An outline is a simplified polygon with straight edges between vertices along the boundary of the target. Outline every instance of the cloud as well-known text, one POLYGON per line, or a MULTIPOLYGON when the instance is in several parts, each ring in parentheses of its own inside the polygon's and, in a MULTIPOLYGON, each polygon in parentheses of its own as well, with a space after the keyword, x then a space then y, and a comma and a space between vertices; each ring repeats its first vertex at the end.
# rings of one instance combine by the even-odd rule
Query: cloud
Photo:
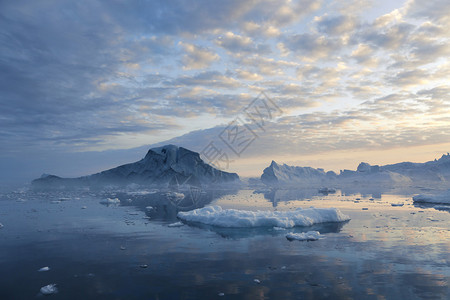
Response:
POLYGON ((355 31, 358 26, 358 19, 354 17, 346 15, 337 15, 331 16, 326 14, 322 16, 315 18, 319 32, 324 33, 328 35, 341 35, 349 33, 355 31))
POLYGON ((183 47, 186 53, 182 59, 183 64, 183 68, 188 70, 193 69, 203 69, 208 67, 215 61, 219 60, 219 55, 205 48, 196 46, 191 44, 180 42, 179 44, 183 47))
POLYGON ((333 58, 332 54, 339 52, 342 45, 340 40, 327 37, 326 36, 308 33, 301 34, 296 34, 291 36, 285 37, 282 43, 283 47, 290 50, 293 54, 301 58, 306 61, 315 61, 319 59, 327 59, 331 60, 333 58))

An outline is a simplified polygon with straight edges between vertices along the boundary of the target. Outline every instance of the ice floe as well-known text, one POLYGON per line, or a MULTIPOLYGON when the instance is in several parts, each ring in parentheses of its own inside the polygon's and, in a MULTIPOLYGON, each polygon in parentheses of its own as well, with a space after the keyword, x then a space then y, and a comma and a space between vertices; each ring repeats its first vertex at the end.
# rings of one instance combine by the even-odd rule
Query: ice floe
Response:
POLYGON ((45 267, 43 267, 38 270, 38 272, 43 272, 48 271, 51 269, 47 266, 45 267))
POLYGON ((169 224, 168 227, 180 227, 185 225, 181 222, 177 222, 175 223, 169 224))
POLYGON ((433 203, 446 204, 450 204, 450 190, 448 190, 444 192, 439 194, 433 194, 435 195, 429 194, 420 194, 418 195, 413 197, 413 201, 416 202, 433 203))
POLYGON ((320 232, 316 231, 307 231, 309 232, 295 233, 290 233, 286 234, 286 238, 291 241, 293 240, 306 241, 314 241, 320 239, 320 232))
POLYGON ((47 295, 54 294, 58 292, 58 290, 56 286, 56 284, 50 284, 41 288, 40 291, 42 294, 47 295))
POLYGON ((311 226, 318 223, 339 222, 350 220, 350 218, 342 213, 339 209, 333 208, 313 208, 303 209, 299 208, 293 211, 250 211, 231 209, 223 209, 219 206, 210 206, 186 212, 179 212, 178 217, 184 221, 201 223, 214 226, 234 228, 249 227, 272 227, 291 228, 295 226, 311 226))
POLYGON ((107 198, 103 200, 99 203, 104 204, 120 204, 120 200, 117 198, 107 198))

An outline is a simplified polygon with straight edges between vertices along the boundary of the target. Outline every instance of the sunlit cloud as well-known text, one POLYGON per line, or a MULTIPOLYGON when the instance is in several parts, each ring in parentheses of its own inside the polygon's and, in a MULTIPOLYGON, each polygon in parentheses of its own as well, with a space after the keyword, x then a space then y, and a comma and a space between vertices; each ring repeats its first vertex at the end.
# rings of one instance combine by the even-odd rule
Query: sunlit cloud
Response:
POLYGON ((83 0, 77 2, 3 1, 0 5, 0 148, 3 154, 40 149, 66 151, 105 150, 113 148, 130 148, 161 142, 180 136, 180 141, 196 149, 236 116, 262 91, 271 96, 286 114, 272 123, 258 141, 259 146, 247 153, 247 158, 288 151, 297 155, 312 155, 314 151, 342 151, 348 149, 367 149, 433 145, 448 139, 450 79, 450 6, 447 1, 323 1, 294 0, 222 1, 152 1, 108 2, 83 0))

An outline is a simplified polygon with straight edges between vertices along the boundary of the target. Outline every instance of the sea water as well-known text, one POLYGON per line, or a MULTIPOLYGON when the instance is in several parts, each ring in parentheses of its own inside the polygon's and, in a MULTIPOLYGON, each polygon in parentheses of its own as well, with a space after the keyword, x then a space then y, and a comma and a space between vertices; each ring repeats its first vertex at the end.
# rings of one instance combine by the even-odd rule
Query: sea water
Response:
POLYGON ((53 284, 58 292, 45 296, 54 299, 450 299, 450 207, 443 205, 420 205, 412 202, 413 191, 378 191, 360 192, 340 190, 328 195, 312 190, 281 189, 277 190, 214 190, 188 189, 177 191, 178 197, 163 189, 134 191, 118 190, 33 192, 23 189, 15 192, 3 193, 0 197, 0 276, 0 299, 30 299, 43 296, 40 288, 53 284), (282 228, 272 227, 244 228, 222 228, 196 223, 178 223, 177 212, 215 204, 225 209, 282 211, 313 207, 320 208, 336 207, 352 219, 346 222, 319 224, 309 227, 282 228), (287 233, 300 233, 308 231, 320 231, 320 239, 313 241, 291 241, 286 238, 287 233), (103 201, 118 198, 118 203, 103 201), (38 271, 47 266, 49 271, 38 271))

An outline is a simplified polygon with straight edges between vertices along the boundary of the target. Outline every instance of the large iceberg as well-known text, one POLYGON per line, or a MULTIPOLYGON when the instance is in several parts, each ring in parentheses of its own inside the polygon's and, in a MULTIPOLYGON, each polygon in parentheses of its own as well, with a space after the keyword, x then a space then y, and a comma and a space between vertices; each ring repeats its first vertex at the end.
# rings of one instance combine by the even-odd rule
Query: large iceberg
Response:
POLYGON ((311 226, 315 224, 333 222, 343 222, 351 219, 337 208, 313 208, 303 209, 299 208, 293 211, 251 211, 232 209, 223 209, 219 206, 210 206, 186 212, 179 212, 177 217, 186 222, 195 222, 214 226, 231 228, 268 227, 291 228, 297 226, 311 226))
POLYGON ((214 168, 203 161, 200 157, 199 153, 191 151, 187 149, 173 145, 164 146, 150 149, 144 158, 139 161, 121 166, 91 175, 77 178, 63 178, 52 175, 45 175, 33 181, 32 183, 34 187, 50 187, 61 186, 66 187, 75 186, 122 185, 137 184, 146 185, 172 185, 177 186, 185 184, 194 185, 225 183, 239 181, 239 176, 235 173, 229 173, 214 168))
POLYGON ((450 204, 450 190, 448 190, 444 192, 439 194, 433 194, 435 195, 429 194, 422 194, 414 196, 413 199, 414 202, 430 203, 449 204, 450 204))
POLYGON ((341 170, 338 175, 332 171, 325 172, 324 169, 318 168, 291 166, 284 164, 278 164, 273 160, 269 167, 265 168, 261 177, 262 182, 269 185, 296 185, 311 186, 342 185, 355 184, 387 186, 409 186, 416 182, 431 184, 435 183, 441 185, 450 183, 450 154, 444 154, 440 159, 436 159, 425 163, 414 163, 406 162, 382 166, 376 165, 371 165, 365 162, 361 162, 358 166, 356 170, 341 170))

